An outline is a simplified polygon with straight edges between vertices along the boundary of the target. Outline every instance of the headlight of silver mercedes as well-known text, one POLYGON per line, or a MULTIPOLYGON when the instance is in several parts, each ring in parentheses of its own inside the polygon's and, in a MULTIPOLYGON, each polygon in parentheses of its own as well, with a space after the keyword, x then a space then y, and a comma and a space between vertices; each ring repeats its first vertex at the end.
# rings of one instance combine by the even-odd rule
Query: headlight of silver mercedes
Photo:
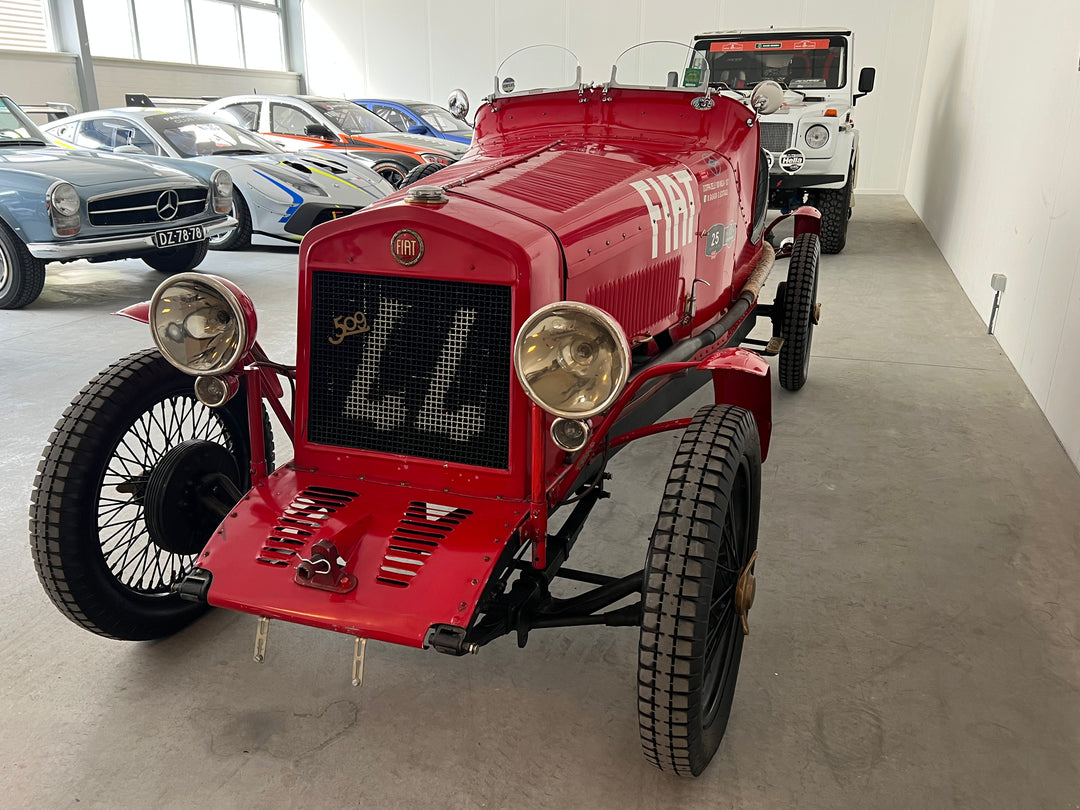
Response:
POLYGON ((212 174, 210 183, 213 208, 216 213, 223 214, 229 213, 232 207, 233 181, 227 171, 219 169, 212 174))
POLYGON ((180 273, 160 284, 151 299, 149 321, 154 342, 165 358, 172 364, 186 373, 197 376, 216 375, 229 372, 254 344, 257 323, 253 304, 240 288, 223 278, 199 273, 180 273))
POLYGON ((830 136, 829 130, 826 126, 819 124, 815 124, 806 131, 804 138, 808 146, 815 149, 820 149, 826 145, 830 136))
POLYGON ((630 365, 630 352, 627 340, 620 326, 610 315, 592 306, 576 302, 557 302, 541 308, 528 319, 517 335, 514 351, 514 365, 519 381, 530 398, 546 411, 568 419, 585 419, 602 412, 612 404, 626 386, 630 365))
POLYGON ((80 208, 81 201, 77 191, 71 184, 63 181, 59 181, 52 184, 49 188, 46 195, 47 209, 55 234, 62 236, 69 236, 75 234, 81 229, 80 208))

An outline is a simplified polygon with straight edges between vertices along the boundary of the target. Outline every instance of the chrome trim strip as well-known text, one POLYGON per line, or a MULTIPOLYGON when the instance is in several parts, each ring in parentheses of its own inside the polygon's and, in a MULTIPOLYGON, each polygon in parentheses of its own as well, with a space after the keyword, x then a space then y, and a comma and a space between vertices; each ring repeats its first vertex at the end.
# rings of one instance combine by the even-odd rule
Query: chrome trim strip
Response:
POLYGON ((119 197, 130 196, 137 194, 174 189, 201 189, 207 191, 207 199, 210 195, 209 185, 181 180, 176 182, 167 182, 130 188, 119 191, 106 193, 88 198, 87 203, 119 197))

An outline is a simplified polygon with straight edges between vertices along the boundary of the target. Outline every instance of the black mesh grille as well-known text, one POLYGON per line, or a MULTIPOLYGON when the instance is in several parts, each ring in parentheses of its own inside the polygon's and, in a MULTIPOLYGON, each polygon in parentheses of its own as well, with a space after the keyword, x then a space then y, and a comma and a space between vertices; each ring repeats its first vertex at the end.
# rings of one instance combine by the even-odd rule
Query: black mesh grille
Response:
POLYGON ((313 273, 310 388, 308 430, 312 442, 506 469, 508 452, 511 329, 510 288, 505 286, 320 271, 313 273))
POLYGON ((791 147, 793 124, 786 123, 760 122, 760 131, 761 147, 771 152, 782 152, 791 147))
POLYGON ((206 209, 208 192, 207 188, 181 188, 175 189, 177 196, 177 209, 175 215, 164 221, 158 212, 158 200, 165 191, 160 189, 97 199, 88 203, 88 212, 91 225, 99 226, 115 226, 170 222, 202 213, 206 209))

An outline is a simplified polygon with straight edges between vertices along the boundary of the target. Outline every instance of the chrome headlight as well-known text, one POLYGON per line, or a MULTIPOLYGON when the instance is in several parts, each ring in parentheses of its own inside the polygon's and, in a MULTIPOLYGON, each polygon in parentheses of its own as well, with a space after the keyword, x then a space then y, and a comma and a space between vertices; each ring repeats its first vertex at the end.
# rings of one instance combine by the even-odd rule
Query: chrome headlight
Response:
POLYGON ((453 159, 446 155, 433 153, 422 153, 418 156, 427 163, 435 163, 442 166, 449 165, 454 162, 453 159))
POLYGON ((70 183, 59 181, 52 184, 48 190, 46 196, 47 208, 53 228, 56 234, 62 236, 68 236, 77 233, 81 228, 81 220, 79 214, 81 201, 77 191, 70 183))
POLYGON ((223 214, 229 213, 232 207, 233 182, 227 171, 219 169, 213 173, 210 180, 211 194, 213 201, 213 208, 216 213, 223 214))
POLYGON ((257 323, 253 304, 241 289, 223 278, 196 273, 180 273, 160 284, 150 301, 149 321, 154 342, 165 358, 180 370, 195 376, 216 375, 228 372, 251 348, 254 343, 257 323))
POLYGON ((528 319, 517 335, 514 351, 514 366, 519 380, 529 397, 547 412, 569 419, 586 419, 607 409, 621 393, 627 381, 630 367, 630 352, 627 340, 619 324, 608 314, 592 306, 576 302, 557 302, 541 308, 528 319))
POLYGON ((830 136, 829 130, 826 126, 819 124, 815 124, 806 131, 804 138, 807 145, 812 148, 819 149, 826 145, 830 136))

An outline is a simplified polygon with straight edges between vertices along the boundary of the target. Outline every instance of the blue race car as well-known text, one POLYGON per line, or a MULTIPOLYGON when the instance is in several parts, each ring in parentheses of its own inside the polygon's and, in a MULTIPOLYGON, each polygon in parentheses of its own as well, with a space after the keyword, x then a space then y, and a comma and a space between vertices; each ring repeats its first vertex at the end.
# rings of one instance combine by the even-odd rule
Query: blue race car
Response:
POLYGON ((135 159, 125 156, 50 146, 48 138, 8 97, 0 95, 0 309, 19 309, 33 302, 43 290, 46 262, 84 259, 99 261, 137 257, 159 272, 172 273, 191 270, 205 258, 209 238, 238 224, 229 214, 233 206, 232 181, 227 171, 208 165, 163 157, 135 159))
POLYGON ((472 139, 473 129, 444 108, 431 103, 411 100, 393 99, 353 99, 356 103, 373 112, 397 128, 406 132, 434 137, 470 145, 472 139))

